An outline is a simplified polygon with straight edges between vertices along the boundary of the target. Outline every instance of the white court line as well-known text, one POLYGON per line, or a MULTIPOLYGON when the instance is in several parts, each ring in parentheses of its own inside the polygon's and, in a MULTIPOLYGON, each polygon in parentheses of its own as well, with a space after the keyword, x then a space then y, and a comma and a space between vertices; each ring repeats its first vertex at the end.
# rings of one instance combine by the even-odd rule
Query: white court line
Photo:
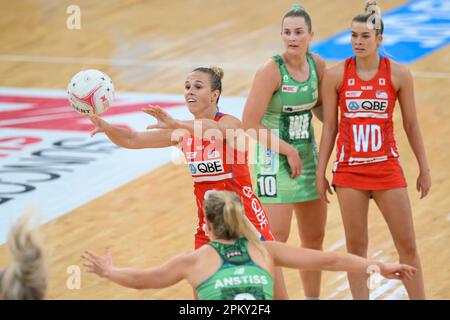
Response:
MULTIPOLYGON (((391 300, 397 300, 402 299, 405 295, 405 291, 403 286, 401 282, 383 279, 381 285, 370 292, 370 299, 374 300, 380 297, 384 294, 393 289, 396 290, 392 293, 386 295, 384 299, 391 300)), ((329 300, 335 297, 339 294, 346 290, 349 290, 349 284, 345 273, 341 273, 333 280, 330 285, 339 284, 339 286, 325 298, 329 300)), ((371 254, 370 259, 375 259, 379 261, 384 262, 386 258, 382 256, 383 250, 379 250, 371 254)), ((348 300, 352 299, 351 293, 342 298, 344 300, 348 300)), ((339 243, 345 240, 341 240, 333 244, 332 247, 339 243)))
POLYGON ((407 293, 403 285, 399 287, 393 292, 385 297, 385 300, 403 300, 408 297, 407 293))
POLYGON ((337 241, 329 246, 326 250, 327 251, 335 251, 340 248, 344 246, 345 246, 345 239, 340 239, 342 240, 337 241))
MULTIPOLYGON (((0 55, 0 61, 9 62, 24 62, 43 63, 66 64, 89 64, 100 65, 117 66, 130 67, 134 66, 139 67, 166 67, 170 68, 177 67, 184 67, 188 68, 196 67, 200 65, 218 65, 226 69, 233 69, 255 71, 263 64, 237 63, 232 63, 208 61, 198 61, 166 60, 150 60, 128 59, 115 59, 93 58, 74 57, 64 56, 45 56, 23 55, 0 55)), ((417 71, 412 71, 413 75, 419 78, 442 79, 450 79, 450 72, 439 72, 417 71)))

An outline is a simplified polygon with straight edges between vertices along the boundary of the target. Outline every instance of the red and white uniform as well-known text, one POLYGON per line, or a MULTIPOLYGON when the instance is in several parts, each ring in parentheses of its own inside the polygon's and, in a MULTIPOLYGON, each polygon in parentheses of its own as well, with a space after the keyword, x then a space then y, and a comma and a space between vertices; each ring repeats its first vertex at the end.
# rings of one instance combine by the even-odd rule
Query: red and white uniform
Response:
POLYGON ((396 91, 391 80, 391 71, 389 58, 381 57, 378 73, 371 80, 365 81, 359 78, 356 72, 356 59, 352 57, 345 61, 345 66, 343 80, 339 90, 339 101, 340 117, 339 134, 337 142, 337 159, 333 167, 333 185, 366 190, 379 190, 406 187, 406 182, 398 160, 398 151, 394 137, 393 120, 393 112, 397 97, 396 91))
MULTIPOLYGON (((260 202, 253 192, 251 180, 247 164, 247 153, 239 152, 224 142, 221 138, 215 140, 214 136, 207 140, 203 140, 199 137, 188 134, 182 138, 181 149, 185 157, 193 178, 194 184, 194 192, 196 199, 198 210, 198 224, 197 231, 195 235, 195 248, 197 249, 211 240, 208 237, 205 233, 206 223, 205 219, 204 206, 205 193, 209 190, 221 190, 234 191, 242 200, 247 218, 255 227, 260 234, 261 240, 273 240, 268 221, 266 215, 260 202)), ((218 112, 213 120, 218 121, 225 114, 218 112)))

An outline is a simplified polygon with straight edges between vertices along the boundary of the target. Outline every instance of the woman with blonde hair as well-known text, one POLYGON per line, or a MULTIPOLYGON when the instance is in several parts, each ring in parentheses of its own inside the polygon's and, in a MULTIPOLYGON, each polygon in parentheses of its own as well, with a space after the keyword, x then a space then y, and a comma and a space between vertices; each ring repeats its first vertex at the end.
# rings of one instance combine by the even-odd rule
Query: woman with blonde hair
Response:
POLYGON ((234 193, 226 191, 211 191, 206 194, 205 205, 207 231, 212 241, 193 252, 180 254, 159 266, 146 269, 126 268, 118 268, 113 265, 111 252, 107 249, 104 256, 100 256, 91 251, 85 251, 82 256, 87 271, 98 275, 125 287, 139 289, 164 288, 185 280, 192 286, 201 300, 232 300, 236 299, 257 300, 273 299, 275 265, 279 266, 309 270, 321 270, 365 272, 372 266, 377 266, 384 277, 396 279, 412 279, 416 269, 406 265, 385 263, 369 260, 345 253, 327 252, 292 247, 279 242, 269 241, 261 242, 253 227, 244 216, 244 210, 241 199, 234 193))
POLYGON ((13 260, 10 265, 0 272, 0 298, 7 300, 39 300, 45 298, 47 287, 47 273, 42 245, 37 230, 33 230, 30 223, 31 215, 26 214, 14 225, 10 231, 8 238, 8 246, 13 260))
MULTIPOLYGON (((338 132, 336 161, 333 166, 333 177, 332 184, 335 188, 339 202, 346 238, 347 251, 363 257, 367 257, 368 243, 368 214, 369 200, 373 198, 387 223, 400 258, 400 262, 409 264, 418 269, 417 276, 412 280, 403 280, 410 299, 425 299, 425 294, 420 259, 417 250, 412 214, 405 178, 399 160, 399 155, 394 136, 393 119, 394 108, 398 99, 404 129, 419 166, 419 174, 415 186, 424 198, 431 188, 431 177, 415 107, 413 77, 407 67, 379 54, 379 48, 382 44, 384 25, 375 1, 367 1, 365 12, 354 17, 351 26, 351 42, 355 55, 327 70, 322 85, 324 122, 320 146, 319 161, 317 172, 317 188, 322 199, 328 201, 327 192, 331 193, 331 189, 325 174, 326 169, 338 132), (340 113, 340 121, 338 124, 338 113, 340 113)), ((369 291, 366 285, 367 274, 354 272, 348 274, 351 291, 354 299, 369 299, 369 291)))
POLYGON ((245 150, 245 144, 237 144, 238 138, 230 138, 228 133, 243 131, 241 121, 233 116, 220 112, 218 105, 222 89, 223 69, 216 67, 198 67, 187 75, 184 85, 184 97, 190 113, 194 116, 195 120, 183 121, 172 118, 168 113, 158 106, 151 106, 142 110, 156 119, 157 123, 148 127, 149 131, 136 132, 114 126, 99 117, 92 117, 91 121, 97 126, 91 135, 102 131, 112 142, 121 147, 130 149, 159 148, 174 146, 178 146, 185 158, 194 183, 194 194, 196 199, 198 219, 194 245, 196 250, 210 241, 205 232, 205 219, 203 205, 205 192, 212 189, 234 191, 242 197, 246 216, 258 231, 262 240, 273 240, 267 218, 260 202, 253 192, 251 179, 247 164, 247 154, 245 150))

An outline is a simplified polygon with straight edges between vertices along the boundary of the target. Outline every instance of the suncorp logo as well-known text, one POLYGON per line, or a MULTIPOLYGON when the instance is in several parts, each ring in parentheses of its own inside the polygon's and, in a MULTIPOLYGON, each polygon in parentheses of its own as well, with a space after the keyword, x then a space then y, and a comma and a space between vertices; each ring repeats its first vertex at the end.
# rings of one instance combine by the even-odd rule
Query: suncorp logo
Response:
POLYGON ((354 99, 350 100, 350 99, 346 101, 346 102, 348 110, 352 112, 361 111, 371 111, 381 113, 385 112, 388 106, 388 100, 374 100, 354 99))

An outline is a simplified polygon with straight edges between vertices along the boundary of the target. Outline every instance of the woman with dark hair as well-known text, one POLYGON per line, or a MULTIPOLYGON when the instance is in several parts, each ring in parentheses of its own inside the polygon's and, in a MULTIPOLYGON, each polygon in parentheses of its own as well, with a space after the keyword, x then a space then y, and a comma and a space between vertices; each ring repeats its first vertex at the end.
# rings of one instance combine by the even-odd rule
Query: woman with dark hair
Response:
MULTIPOLYGON (((254 133, 257 140, 255 173, 257 195, 261 201, 268 216, 271 228, 276 240, 286 243, 290 233, 293 210, 296 216, 297 225, 302 247, 321 250, 324 238, 326 219, 326 203, 320 200, 315 184, 316 176, 317 152, 312 122, 313 112, 321 121, 321 96, 319 88, 325 68, 325 61, 308 50, 314 34, 310 16, 301 6, 295 5, 283 16, 281 28, 281 37, 285 50, 282 54, 276 55, 262 66, 256 73, 243 113, 243 124, 249 134, 254 133)), ((306 299, 318 299, 320 294, 321 272, 300 271, 306 299)), ((280 291, 284 291, 284 298, 288 297, 284 284, 280 282, 280 291)))

